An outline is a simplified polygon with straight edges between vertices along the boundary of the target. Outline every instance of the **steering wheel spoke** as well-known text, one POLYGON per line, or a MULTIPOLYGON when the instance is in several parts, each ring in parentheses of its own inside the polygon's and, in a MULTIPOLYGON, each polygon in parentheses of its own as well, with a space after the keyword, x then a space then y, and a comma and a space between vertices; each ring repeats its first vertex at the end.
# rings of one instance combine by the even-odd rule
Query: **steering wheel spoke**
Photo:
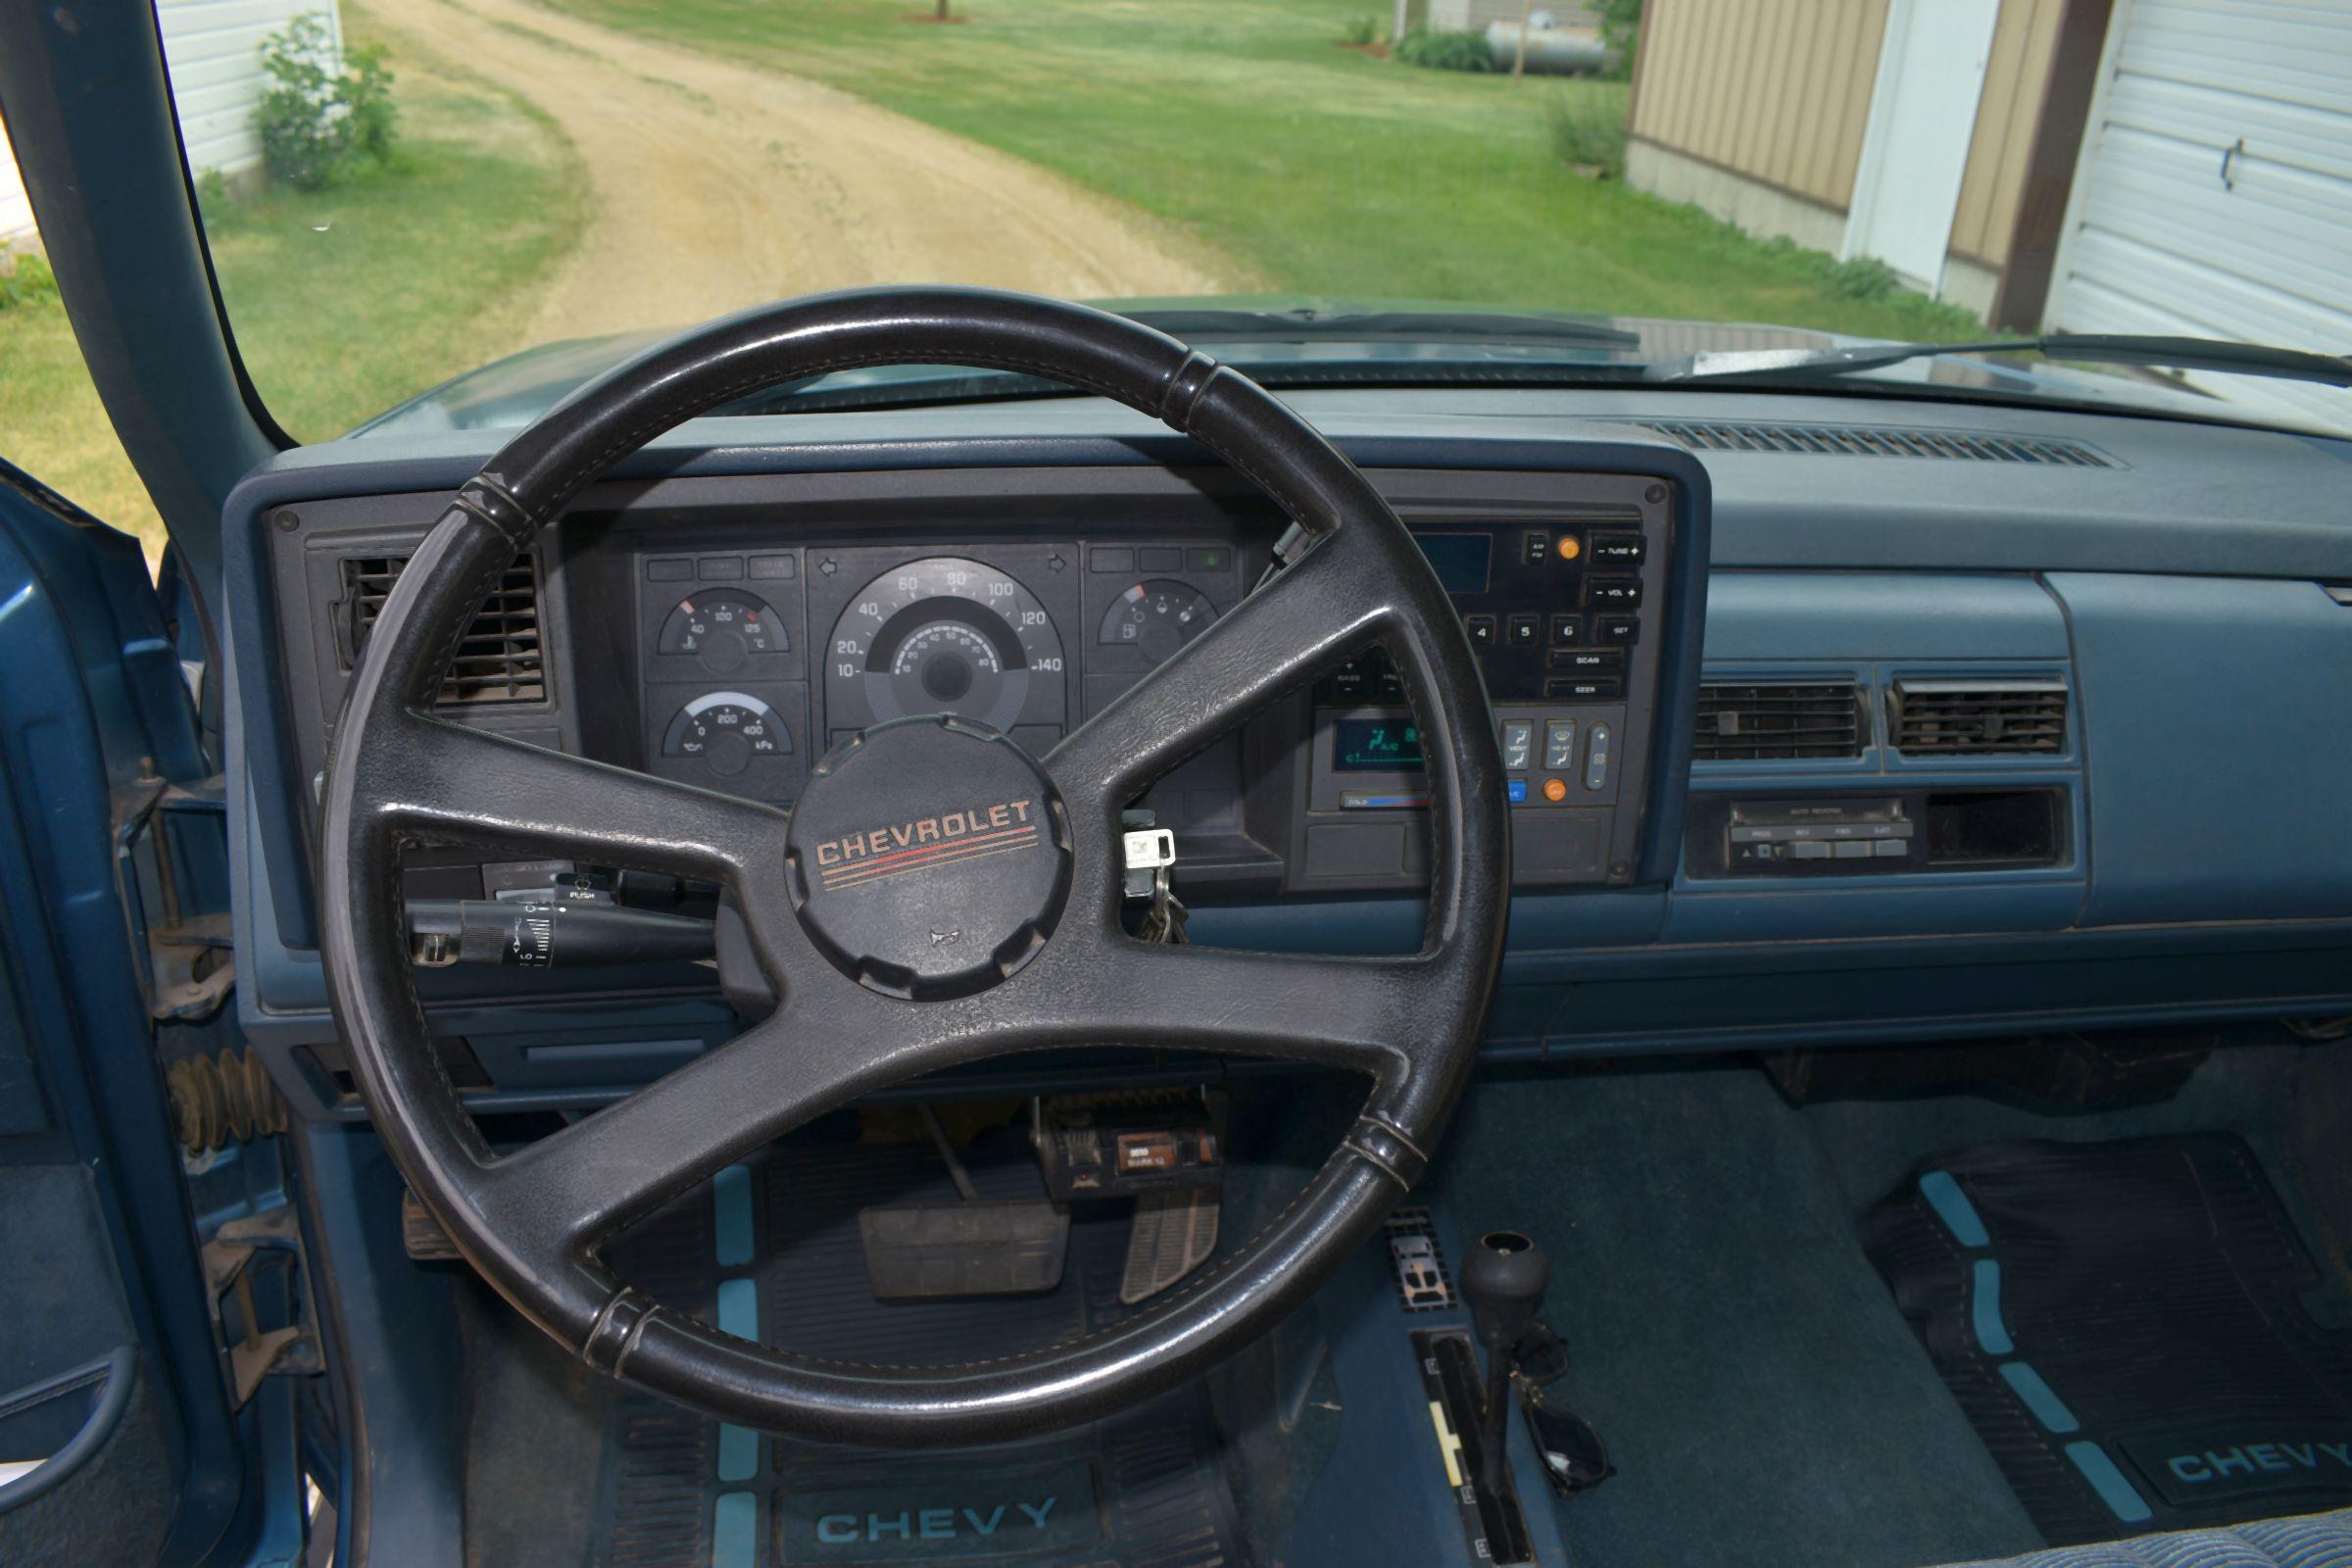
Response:
POLYGON ((384 823, 407 836, 492 850, 674 872, 742 887, 756 867, 779 858, 787 815, 769 807, 529 744, 507 736, 403 710, 382 743, 365 752, 366 781, 384 823))
POLYGON ((1101 817, 1117 811, 1163 773, 1372 639, 1386 617, 1354 535, 1343 531, 1326 534, 1200 636, 1064 739, 1046 758, 1046 768, 1076 815, 1101 817))

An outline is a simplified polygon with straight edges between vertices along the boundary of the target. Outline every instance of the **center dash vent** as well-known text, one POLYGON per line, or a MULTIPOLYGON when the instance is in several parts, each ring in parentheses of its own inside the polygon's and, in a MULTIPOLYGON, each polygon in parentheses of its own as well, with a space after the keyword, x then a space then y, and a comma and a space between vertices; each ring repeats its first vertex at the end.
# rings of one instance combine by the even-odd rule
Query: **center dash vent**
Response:
POLYGON ((2065 748, 2067 688, 2061 680, 2036 681, 1895 680, 1888 699, 1889 735, 1894 748, 1909 757, 2059 755, 2065 748))
POLYGON ((1695 760, 1738 760, 1856 758, 1864 747, 1861 702, 1856 687, 1850 682, 1807 683, 1707 684, 1700 687, 1697 730, 1693 754, 1695 760))
MULTIPOLYGON (((461 639, 438 699, 441 706, 467 706, 544 701, 545 695, 537 574, 533 558, 525 553, 500 577, 483 607, 461 639)), ((342 563, 343 668, 352 668, 409 557, 404 556, 347 557, 342 563)))
POLYGON ((1642 425, 1697 450, 1775 454, 1939 459, 2079 467, 2112 467, 2114 462, 2087 446, 2070 440, 2014 437, 1976 432, 1839 425, 1729 421, 1652 421, 1642 425))

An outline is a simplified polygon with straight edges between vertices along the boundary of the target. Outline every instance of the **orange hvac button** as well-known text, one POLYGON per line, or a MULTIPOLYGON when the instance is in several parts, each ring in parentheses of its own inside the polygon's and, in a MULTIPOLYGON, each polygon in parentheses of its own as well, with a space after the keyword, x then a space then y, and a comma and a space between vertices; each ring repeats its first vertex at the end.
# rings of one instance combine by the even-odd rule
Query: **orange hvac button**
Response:
POLYGON ((1568 793, 1568 785, 1559 777, 1549 777, 1544 780, 1542 787, 1543 794, 1547 801, 1557 803, 1565 799, 1568 793))

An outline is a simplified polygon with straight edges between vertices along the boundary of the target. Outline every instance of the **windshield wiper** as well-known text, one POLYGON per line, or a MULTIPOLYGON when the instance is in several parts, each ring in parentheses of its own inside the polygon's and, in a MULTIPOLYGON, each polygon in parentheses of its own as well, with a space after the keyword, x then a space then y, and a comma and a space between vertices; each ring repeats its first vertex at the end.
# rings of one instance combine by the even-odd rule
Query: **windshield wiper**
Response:
POLYGON ((1472 311, 1324 311, 1309 307, 1281 310, 1254 310, 1229 307, 1114 309, 1119 314, 1187 341, 1248 342, 1252 340, 1438 343, 1509 343, 1594 350, 1639 351, 1642 341, 1640 333, 1599 322, 1557 318, 1472 311))
POLYGON ((1645 381, 1687 382, 1853 373, 1943 355, 1984 355, 2034 352, 2054 360, 2212 371, 2309 381, 2352 388, 2352 359, 2256 344, 2177 336, 2143 336, 2059 333, 2037 337, 1963 343, 1904 343, 1861 345, 1821 350, 1704 351, 1646 371, 1645 381))

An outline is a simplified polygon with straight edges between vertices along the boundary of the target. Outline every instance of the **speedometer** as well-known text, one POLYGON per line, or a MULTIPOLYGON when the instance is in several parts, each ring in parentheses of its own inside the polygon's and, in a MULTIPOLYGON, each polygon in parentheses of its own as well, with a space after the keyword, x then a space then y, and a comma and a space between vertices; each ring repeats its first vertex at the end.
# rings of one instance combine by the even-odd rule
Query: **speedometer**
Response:
POLYGON ((955 713, 1007 732, 1022 724, 1060 724, 1064 715, 1063 649, 1050 615, 1034 595, 1004 571, 966 558, 939 557, 908 563, 875 579, 855 596, 835 626, 826 663, 827 723, 837 731, 918 713, 955 713))

